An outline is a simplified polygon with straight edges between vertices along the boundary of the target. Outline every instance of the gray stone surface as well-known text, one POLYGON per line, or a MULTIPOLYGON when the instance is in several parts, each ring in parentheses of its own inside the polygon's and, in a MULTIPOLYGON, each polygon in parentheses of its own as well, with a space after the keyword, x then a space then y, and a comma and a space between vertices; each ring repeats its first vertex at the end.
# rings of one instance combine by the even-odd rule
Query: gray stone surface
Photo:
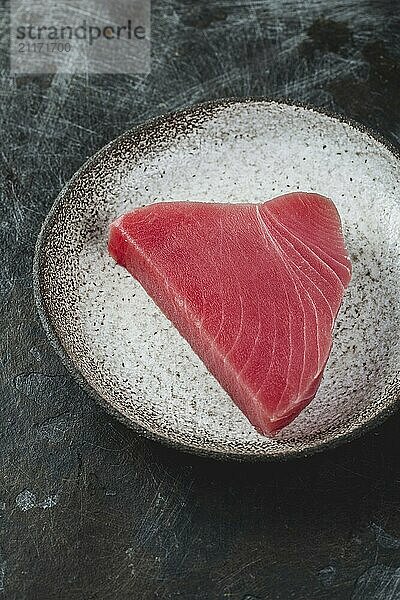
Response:
MULTIPOLYGON (((0 362, 1 396, 0 415, 0 597, 17 600, 90 599, 143 599, 324 600, 399 599, 400 537, 399 416, 394 417, 378 430, 349 445, 304 461, 265 465, 225 464, 184 455, 138 437, 98 409, 70 378, 51 349, 43 333, 33 303, 31 273, 34 244, 42 222, 57 192, 89 155, 118 134, 149 117, 202 100, 234 95, 287 96, 342 112, 374 128, 398 144, 400 136, 400 64, 399 3, 390 1, 238 1, 202 2, 154 0, 152 28, 152 73, 148 76, 75 76, 9 77, 6 36, 1 35, 1 184, 0 362)), ((8 19, 3 7, 0 31, 6 31, 8 19)))

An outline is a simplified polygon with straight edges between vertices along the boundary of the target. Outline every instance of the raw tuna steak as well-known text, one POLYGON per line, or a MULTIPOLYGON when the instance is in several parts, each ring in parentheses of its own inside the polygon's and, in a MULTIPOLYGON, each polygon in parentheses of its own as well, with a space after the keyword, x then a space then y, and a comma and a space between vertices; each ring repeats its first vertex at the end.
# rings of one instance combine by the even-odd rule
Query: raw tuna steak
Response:
POLYGON ((177 202, 155 203, 122 216, 110 226, 109 253, 134 276, 185 338, 256 429, 264 435, 271 435, 290 423, 315 396, 331 349, 333 325, 351 275, 351 264, 344 243, 339 215, 332 201, 320 195, 308 193, 291 193, 260 204, 226 204, 177 202))

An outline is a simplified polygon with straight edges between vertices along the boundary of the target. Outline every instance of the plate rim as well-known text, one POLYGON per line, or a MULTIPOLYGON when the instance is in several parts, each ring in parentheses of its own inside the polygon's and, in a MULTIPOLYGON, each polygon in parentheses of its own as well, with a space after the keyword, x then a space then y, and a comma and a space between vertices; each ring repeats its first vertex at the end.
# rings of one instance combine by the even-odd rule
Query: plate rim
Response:
POLYGON ((347 116, 322 107, 288 98, 273 98, 266 96, 254 96, 236 97, 232 96, 189 105, 183 108, 162 113, 132 127, 107 143, 89 157, 64 185, 51 206, 43 222, 35 245, 33 261, 33 288, 35 305, 43 328, 47 338, 69 374, 85 393, 109 414, 140 435, 154 441, 189 454, 221 460, 243 462, 283 462, 291 459, 307 457, 341 445, 356 439, 378 426, 400 409, 400 395, 395 394, 388 406, 365 422, 360 424, 350 431, 337 436, 330 440, 318 442, 314 445, 303 449, 290 449, 278 455, 228 452, 198 447, 171 439, 166 435, 156 433, 133 421, 110 404, 85 378, 68 353, 55 329, 46 305, 45 294, 42 290, 41 269, 43 258, 42 249, 56 220, 59 207, 68 191, 85 172, 89 171, 105 157, 111 149, 116 150, 129 138, 152 129, 159 124, 194 113, 219 108, 223 108, 237 104, 252 104, 283 105, 295 108, 302 108, 348 125, 357 131, 365 134, 382 145, 400 162, 400 149, 393 142, 377 131, 347 116))

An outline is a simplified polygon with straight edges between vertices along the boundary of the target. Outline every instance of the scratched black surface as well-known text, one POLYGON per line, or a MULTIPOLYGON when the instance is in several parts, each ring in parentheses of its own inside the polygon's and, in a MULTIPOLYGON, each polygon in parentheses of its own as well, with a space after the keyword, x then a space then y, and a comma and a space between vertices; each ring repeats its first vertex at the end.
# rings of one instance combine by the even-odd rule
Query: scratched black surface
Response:
MULTIPOLYGON (((33 304, 31 266, 35 240, 46 213, 61 187, 89 155, 127 128, 151 116, 196 102, 228 95, 286 96, 326 107, 348 115, 378 130, 398 145, 400 138, 400 4, 391 0, 303 2, 269 0, 202 2, 157 0, 153 4, 152 24, 153 62, 150 76, 77 76, 9 77, 7 66, 7 38, 1 34, 1 222, 0 321, 1 368, 0 511, 0 597, 19 600, 76 599, 107 599, 360 600, 394 600, 400 598, 400 416, 393 417, 376 431, 351 444, 312 458, 285 464, 225 464, 181 454, 141 438, 102 412, 72 381, 46 341, 33 304)), ((7 27, 6 10, 2 8, 2 33, 7 27)))

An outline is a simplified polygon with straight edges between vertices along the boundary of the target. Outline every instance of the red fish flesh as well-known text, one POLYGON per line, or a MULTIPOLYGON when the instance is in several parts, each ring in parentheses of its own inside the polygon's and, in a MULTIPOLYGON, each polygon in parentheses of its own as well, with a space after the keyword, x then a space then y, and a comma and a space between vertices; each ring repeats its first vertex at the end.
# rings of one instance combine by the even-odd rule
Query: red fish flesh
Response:
POLYGON ((109 253, 134 276, 184 337, 260 434, 272 435, 290 423, 315 396, 331 349, 334 322, 351 277, 351 264, 344 242, 339 215, 332 201, 315 193, 290 193, 261 204, 238 204, 183 202, 154 203, 121 216, 110 226, 109 253))

